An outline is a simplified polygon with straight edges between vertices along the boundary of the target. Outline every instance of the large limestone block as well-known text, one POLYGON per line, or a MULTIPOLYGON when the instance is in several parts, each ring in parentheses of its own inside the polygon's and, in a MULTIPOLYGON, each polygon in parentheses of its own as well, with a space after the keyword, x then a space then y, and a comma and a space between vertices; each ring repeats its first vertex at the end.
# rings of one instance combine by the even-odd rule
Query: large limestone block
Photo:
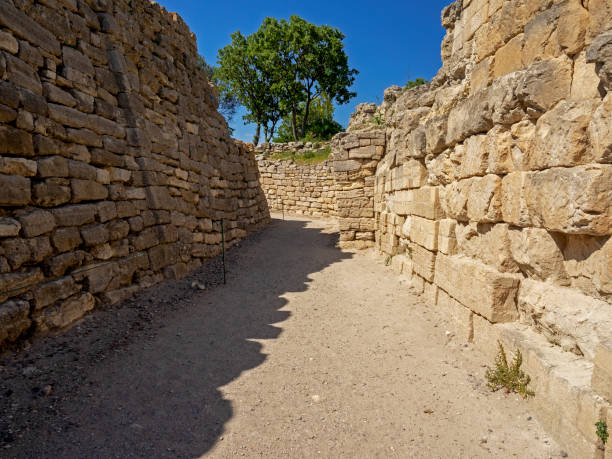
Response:
POLYGON ((501 221, 502 217, 502 204, 501 200, 502 184, 502 180, 499 176, 490 174, 484 177, 478 177, 471 179, 471 183, 467 205, 467 215, 470 220, 482 223, 489 223, 501 221))
POLYGON ((414 190, 412 198, 412 214, 432 220, 434 220, 444 217, 444 212, 440 202, 439 187, 425 186, 414 190))
POLYGON ((474 315, 473 311, 469 309, 451 297, 448 293, 441 289, 438 289, 437 305, 442 312, 452 320, 451 326, 454 331, 456 336, 460 342, 472 342, 474 337, 474 315))
POLYGON ((525 30, 522 53, 523 64, 528 66, 539 60, 557 57, 561 54, 561 49, 558 42, 557 23, 560 12, 560 5, 558 4, 536 15, 531 21, 525 25, 525 30))
POLYGON ((586 52, 582 51, 579 55, 575 57, 574 62, 573 77, 571 91, 571 100, 579 100, 600 98, 600 90, 599 92, 600 79, 596 71, 596 64, 587 62, 586 59, 586 52))
POLYGON ((608 163, 612 162, 612 122, 609 121, 612 119, 612 91, 606 95, 599 107, 595 111, 588 127, 588 134, 593 151, 593 157, 597 162, 608 163))
POLYGON ((501 272, 518 272, 518 266, 512 256, 510 246, 509 232, 507 224, 478 224, 472 222, 468 224, 458 223, 455 229, 456 242, 458 249, 458 253, 465 255, 471 258, 477 259, 501 272))
POLYGON ((547 337, 550 342, 557 343, 564 349, 585 356, 588 360, 594 361, 596 347, 602 343, 606 344, 612 341, 610 330, 612 330, 612 309, 606 302, 584 295, 576 290, 531 280, 523 280, 518 295, 518 305, 521 315, 521 320, 527 324, 531 325, 547 337))
POLYGON ((409 254, 413 264, 413 270, 421 277, 430 282, 434 281, 436 254, 433 252, 415 243, 410 243, 409 248, 409 254))
POLYGON ((563 253, 558 243, 550 233, 544 229, 534 228, 511 228, 509 232, 509 236, 511 255, 523 274, 532 279, 543 281, 550 281, 557 284, 565 285, 569 285, 569 277, 565 269, 563 253))
POLYGON ((444 211, 447 216, 458 221, 468 221, 467 205, 471 189, 471 179, 454 182, 444 187, 444 191, 441 195, 441 205, 444 211))
POLYGON ((450 219, 444 219, 439 221, 438 246, 438 251, 448 255, 452 255, 456 254, 457 250, 457 242, 455 232, 457 221, 450 219))
POLYGON ((493 122, 491 118, 491 109, 490 90, 486 89, 476 93, 459 103, 449 114, 447 124, 448 128, 446 140, 446 145, 453 145, 464 140, 469 136, 481 133, 485 133, 493 127, 493 122))
POLYGON ((493 79, 521 69, 523 66, 523 62, 522 55, 525 38, 524 34, 519 34, 502 47, 495 52, 493 74, 493 79))
POLYGON ((479 262, 459 256, 449 256, 439 253, 436 258, 435 277, 435 283, 463 305, 486 318, 493 323, 515 321, 518 317, 515 298, 519 285, 519 280, 516 275, 503 274, 479 262))
POLYGON ((519 226, 534 226, 569 234, 609 235, 612 222, 612 190, 609 185, 612 181, 612 165, 586 165, 569 168, 553 168, 539 172, 519 172, 508 174, 502 181, 502 212, 504 221, 519 226))
POLYGON ((589 165, 570 168, 554 168, 540 172, 527 174, 524 192, 527 205, 533 214, 533 220, 541 226, 549 230, 572 234, 609 235, 612 222, 612 165, 589 165))
POLYGON ((505 176, 502 181, 502 215, 505 222, 518 226, 531 226, 531 215, 526 200, 526 186, 527 173, 523 172, 514 172, 505 176))
POLYGON ((403 190, 422 187, 426 183, 427 175, 427 170, 421 161, 410 159, 400 166, 391 170, 393 187, 396 190, 403 190))
POLYGON ((533 146, 527 153, 527 167, 533 170, 561 166, 567 167, 594 162, 595 158, 590 147, 590 142, 587 130, 596 109, 599 104, 599 100, 587 100, 578 102, 561 102, 538 119, 533 146))
POLYGON ((410 240, 431 251, 436 251, 438 242, 438 228, 439 222, 437 221, 427 219, 416 216, 410 216, 405 220, 404 229, 408 223, 409 229, 408 233, 403 229, 404 236, 410 238, 410 240))
POLYGON ((569 98, 572 79, 572 62, 566 55, 555 59, 545 60, 534 64, 521 74, 516 91, 517 96, 524 105, 537 112, 545 112, 549 110, 560 101, 569 98))
MULTIPOLYGON (((594 366, 592 380, 592 386, 594 391, 605 398, 612 403, 612 344, 600 344, 597 348, 595 354, 594 366)), ((612 411, 609 416, 612 417, 612 411)))

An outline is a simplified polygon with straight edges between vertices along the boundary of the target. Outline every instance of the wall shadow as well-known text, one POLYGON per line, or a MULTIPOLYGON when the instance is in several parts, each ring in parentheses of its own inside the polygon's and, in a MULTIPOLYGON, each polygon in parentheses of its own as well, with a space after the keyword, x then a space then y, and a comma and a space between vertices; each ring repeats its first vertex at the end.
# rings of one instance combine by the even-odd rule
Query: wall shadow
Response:
POLYGON ((227 256, 228 284, 219 286, 219 260, 215 259, 183 280, 163 283, 143 292, 121 305, 96 312, 64 334, 35 342, 31 348, 0 359, 7 376, 0 384, 0 410, 7 409, 15 415, 0 425, 6 447, 1 456, 71 458, 78 457, 198 457, 210 450, 233 415, 231 400, 224 399, 219 388, 267 360, 261 345, 251 339, 275 339, 282 333, 281 322, 290 317, 291 311, 279 311, 287 303, 282 294, 308 290, 309 275, 352 255, 336 248, 338 234, 307 227, 308 222, 274 219, 269 226, 231 249, 227 256), (194 280, 207 286, 205 291, 192 287, 194 280), (52 394, 44 394, 47 387, 52 387, 52 394))

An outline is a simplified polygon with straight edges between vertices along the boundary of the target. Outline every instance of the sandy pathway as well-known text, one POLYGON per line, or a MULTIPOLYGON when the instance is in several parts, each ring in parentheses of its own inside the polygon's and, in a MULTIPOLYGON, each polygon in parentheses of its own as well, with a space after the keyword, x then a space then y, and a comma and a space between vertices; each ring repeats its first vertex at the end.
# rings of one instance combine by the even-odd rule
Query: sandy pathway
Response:
MULTIPOLYGON (((490 393, 483 385, 484 359, 479 353, 447 339, 443 319, 408 290, 389 269, 374 261, 369 252, 345 253, 334 247, 337 236, 329 223, 296 220, 278 221, 233 251, 228 284, 203 292, 190 288, 189 279, 172 287, 175 300, 186 304, 181 312, 164 313, 163 324, 150 338, 137 340, 83 369, 83 383, 71 393, 58 395, 56 413, 44 423, 23 432, 0 456, 15 457, 224 457, 437 458, 517 457, 522 458, 549 458, 561 452, 531 417, 524 402, 516 397, 490 393)), ((140 297, 137 301, 163 301, 168 289, 167 284, 140 297)))

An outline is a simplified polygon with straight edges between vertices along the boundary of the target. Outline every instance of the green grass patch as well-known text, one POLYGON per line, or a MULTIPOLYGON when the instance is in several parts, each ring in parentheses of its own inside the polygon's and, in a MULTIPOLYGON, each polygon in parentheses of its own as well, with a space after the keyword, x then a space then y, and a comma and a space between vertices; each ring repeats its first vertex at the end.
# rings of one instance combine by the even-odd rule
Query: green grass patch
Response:
POLYGON ((297 154, 294 152, 289 152, 277 153, 272 155, 267 159, 274 160, 292 161, 297 164, 304 165, 308 165, 320 163, 325 161, 328 159, 332 149, 328 147, 320 151, 312 152, 314 151, 309 151, 302 154, 297 154))

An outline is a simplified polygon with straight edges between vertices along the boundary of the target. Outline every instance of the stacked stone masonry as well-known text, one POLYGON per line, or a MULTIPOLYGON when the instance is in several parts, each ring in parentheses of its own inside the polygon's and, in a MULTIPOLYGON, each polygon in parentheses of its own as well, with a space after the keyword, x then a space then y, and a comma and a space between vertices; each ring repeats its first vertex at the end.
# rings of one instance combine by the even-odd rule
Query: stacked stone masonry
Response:
POLYGON ((270 160, 261 154, 257 157, 262 186, 267 200, 269 209, 278 212, 284 212, 288 214, 322 217, 333 217, 337 216, 336 207, 336 185, 332 171, 332 161, 326 161, 321 163, 301 165, 289 160, 270 160))
POLYGON ((227 242, 232 244, 269 219, 254 156, 244 145, 230 139, 224 119, 218 112, 215 91, 198 68, 195 38, 181 19, 148 0, 1 0, 0 13, 0 344, 14 341, 27 334, 62 329, 102 302, 114 303, 165 278, 179 278, 221 251, 221 218, 225 223, 227 242))
POLYGON ((394 268, 433 305, 455 319, 456 335, 494 355, 498 338, 509 349, 521 348, 536 396, 533 402, 543 423, 574 457, 612 458, 612 446, 603 444, 595 434, 595 422, 612 420, 612 3, 607 0, 463 0, 444 9, 442 20, 448 32, 442 46, 443 66, 431 83, 408 91, 395 86, 386 90, 382 106, 361 105, 351 121, 350 131, 367 132, 376 120, 385 122, 386 152, 376 168, 374 199, 376 246, 394 268))
POLYGON ((310 152, 317 152, 325 150, 330 147, 330 142, 303 142, 272 143, 263 143, 255 147, 254 150, 257 154, 263 154, 268 156, 273 154, 284 153, 294 153, 298 155, 310 152))

